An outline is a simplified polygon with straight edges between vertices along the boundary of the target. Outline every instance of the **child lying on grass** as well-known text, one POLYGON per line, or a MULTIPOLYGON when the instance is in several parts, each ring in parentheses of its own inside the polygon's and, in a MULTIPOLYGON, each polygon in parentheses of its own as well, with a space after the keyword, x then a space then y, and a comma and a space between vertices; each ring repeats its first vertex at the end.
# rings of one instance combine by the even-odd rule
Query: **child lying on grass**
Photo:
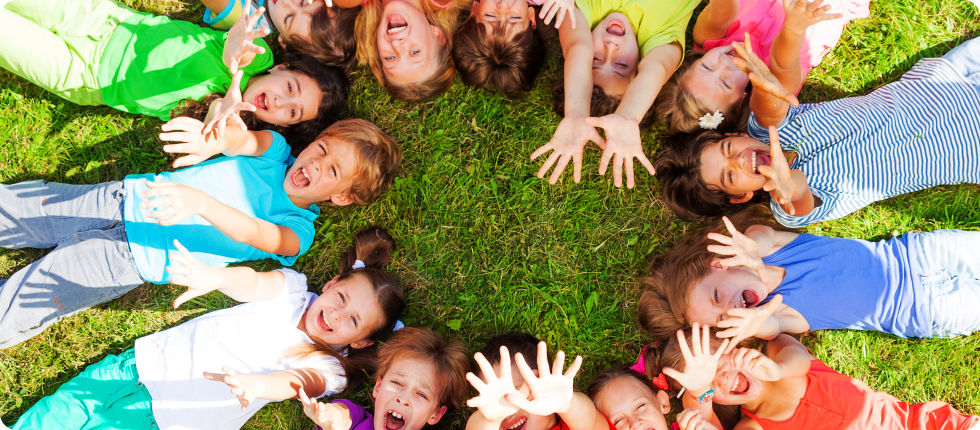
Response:
POLYGON ((666 339, 676 330, 693 322, 724 328, 718 336, 734 338, 735 342, 751 337, 773 339, 781 333, 802 333, 809 330, 834 329, 876 330, 902 337, 949 337, 968 334, 980 329, 980 315, 975 310, 980 302, 980 232, 953 230, 907 233, 900 237, 875 242, 800 234, 778 228, 751 213, 744 213, 691 234, 652 264, 652 274, 645 279, 638 315, 642 326, 657 339, 666 339))
POLYGON ((662 348, 659 344, 648 346, 646 359, 659 363, 675 391, 685 388, 684 403, 691 409, 677 416, 683 430, 714 430, 723 428, 713 412, 713 404, 741 406, 742 417, 734 429, 802 429, 817 428, 833 430, 968 430, 977 428, 978 417, 961 413, 945 402, 936 401, 914 404, 903 402, 888 394, 874 391, 863 382, 837 372, 813 357, 799 341, 787 335, 781 335, 767 342, 764 353, 754 349, 740 348, 726 353, 727 342, 710 336, 708 327, 701 333, 696 322, 692 329, 678 331, 677 336, 662 348))
POLYGON ((379 350, 377 377, 372 394, 375 400, 373 415, 362 407, 348 400, 338 399, 330 403, 320 403, 300 392, 305 414, 317 424, 317 430, 419 430, 425 426, 437 424, 449 408, 459 406, 466 389, 464 374, 467 364, 466 354, 460 343, 449 343, 432 330, 425 328, 406 327, 397 331, 379 350))
POLYGON ((980 183, 980 110, 980 60, 980 40, 974 39, 960 45, 941 58, 922 59, 898 81, 885 85, 868 95, 793 107, 787 100, 795 102, 795 97, 787 92, 747 44, 735 43, 738 66, 747 73, 755 86, 750 101, 753 113, 749 121, 749 135, 724 135, 709 130, 694 136, 680 136, 669 143, 657 162, 667 204, 681 217, 718 216, 762 195, 770 195, 772 212, 782 225, 796 227, 839 218, 881 199, 945 184, 980 183))
MULTIPOLYGON (((389 262, 394 243, 384 230, 373 228, 360 232, 354 246, 342 259, 342 273, 327 283, 319 296, 308 291, 306 276, 288 269, 259 273, 247 267, 214 268, 201 264, 182 248, 179 256, 181 279, 190 288, 175 304, 216 289, 244 304, 212 312, 166 330, 137 339, 133 348, 95 363, 40 401, 20 417, 13 429, 77 430, 88 429, 166 429, 232 430, 241 428, 252 415, 269 402, 307 396, 321 397, 339 392, 347 386, 348 380, 363 370, 349 357, 390 331, 404 306, 402 290, 382 268, 389 262), (351 260, 360 261, 359 269, 349 266, 351 260)), ((370 363, 370 357, 361 357, 361 362, 370 363)))
POLYGON ((233 126, 223 138, 201 135, 202 122, 180 117, 164 125, 161 140, 185 142, 164 147, 164 151, 189 153, 175 161, 175 166, 196 166, 171 172, 130 175, 123 180, 93 185, 67 185, 38 180, 0 186, 0 246, 7 248, 55 248, 50 253, 0 282, 0 348, 8 348, 39 333, 49 325, 76 312, 113 299, 145 282, 168 283, 169 275, 166 271, 175 238, 193 250, 194 257, 211 266, 224 266, 233 262, 270 258, 289 266, 313 244, 313 222, 320 212, 317 203, 330 201, 333 205, 366 204, 384 192, 392 181, 402 155, 395 140, 365 120, 341 120, 328 128, 295 159, 289 155, 290 148, 278 133, 267 131, 245 133, 233 126), (206 161, 219 152, 228 156, 206 161))

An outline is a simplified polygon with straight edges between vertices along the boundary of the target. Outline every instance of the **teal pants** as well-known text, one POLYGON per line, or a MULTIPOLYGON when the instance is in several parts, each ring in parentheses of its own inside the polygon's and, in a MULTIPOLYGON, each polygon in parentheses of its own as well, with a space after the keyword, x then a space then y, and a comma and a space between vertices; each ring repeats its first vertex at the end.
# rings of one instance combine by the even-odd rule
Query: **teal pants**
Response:
POLYGON ((87 105, 104 105, 98 75, 102 55, 115 27, 132 14, 132 10, 112 0, 14 0, 0 7, 0 47, 0 67, 5 69, 61 97, 78 104, 87 105))
POLYGON ((55 393, 42 399, 20 417, 12 430, 69 430, 150 429, 158 427, 153 419, 150 394, 140 382, 136 367, 134 350, 130 349, 116 356, 110 355, 101 361, 89 366, 80 374, 61 386, 55 393))

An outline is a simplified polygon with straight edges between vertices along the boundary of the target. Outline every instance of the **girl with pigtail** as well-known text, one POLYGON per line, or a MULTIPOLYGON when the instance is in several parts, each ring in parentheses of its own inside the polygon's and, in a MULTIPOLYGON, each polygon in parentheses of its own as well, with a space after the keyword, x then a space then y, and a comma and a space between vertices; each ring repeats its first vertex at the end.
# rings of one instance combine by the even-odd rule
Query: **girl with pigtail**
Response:
POLYGON ((390 234, 374 226, 357 234, 354 245, 341 260, 341 273, 323 285, 320 296, 308 291, 306 276, 288 269, 260 273, 248 267, 215 268, 199 262, 179 243, 174 244, 181 253, 172 255, 171 282, 189 288, 174 301, 174 308, 216 289, 244 304, 209 313, 170 329, 137 339, 134 347, 91 366, 26 412, 13 426, 14 430, 39 428, 88 429, 109 422, 116 429, 145 428, 238 429, 267 402, 301 397, 300 392, 313 398, 344 391, 353 377, 363 374, 362 369, 373 369, 371 345, 394 328, 405 304, 402 290, 383 268, 390 261, 394 245, 390 234))
POLYGON ((874 391, 863 382, 837 372, 813 357, 805 346, 791 336, 780 335, 764 343, 764 350, 740 347, 729 351, 729 339, 722 340, 710 334, 710 328, 694 323, 690 330, 681 330, 656 354, 647 352, 648 372, 663 371, 672 388, 681 392, 686 410, 676 416, 681 430, 712 430, 724 428, 765 430, 819 428, 831 430, 886 429, 890 430, 917 429, 973 430, 978 428, 978 417, 961 413, 945 402, 933 401, 916 404, 903 402, 890 395, 874 391), (736 423, 731 426, 721 420, 718 405, 736 406, 742 411, 736 423), (659 362, 651 362, 655 355, 659 362))

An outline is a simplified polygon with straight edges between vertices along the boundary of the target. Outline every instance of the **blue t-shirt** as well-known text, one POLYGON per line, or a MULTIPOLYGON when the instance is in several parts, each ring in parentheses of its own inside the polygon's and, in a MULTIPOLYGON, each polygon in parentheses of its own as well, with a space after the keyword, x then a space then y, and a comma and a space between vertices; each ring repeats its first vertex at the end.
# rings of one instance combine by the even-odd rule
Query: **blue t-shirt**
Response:
POLYGON ((785 278, 772 294, 783 294, 783 303, 801 313, 809 324, 811 330, 838 329, 875 330, 903 337, 929 337, 932 331, 932 318, 921 286, 918 266, 915 262, 916 248, 915 233, 908 233, 899 238, 874 242, 802 234, 789 244, 763 259, 764 264, 781 267, 786 270, 785 278))
POLYGON ((169 263, 169 251, 176 251, 172 241, 177 238, 199 261, 211 266, 222 267, 234 262, 272 258, 287 266, 292 265, 298 256, 306 252, 312 244, 314 233, 313 222, 319 214, 319 207, 315 204, 307 208, 299 208, 291 202, 283 187, 286 171, 294 160, 289 154, 290 148, 280 134, 270 131, 274 139, 269 149, 259 157, 238 156, 217 158, 173 172, 164 172, 158 175, 152 173, 126 176, 123 182, 127 195, 124 206, 124 220, 129 243, 139 272, 144 280, 160 284, 169 282, 169 274, 164 270, 169 263), (176 182, 204 192, 221 202, 252 217, 290 228, 299 237, 300 249, 297 256, 283 256, 268 253, 231 239, 214 227, 202 217, 195 215, 174 226, 161 226, 153 220, 145 218, 145 210, 139 207, 142 200, 139 194, 147 190, 145 180, 176 182))
MULTIPOLYGON (((770 204, 773 215, 783 225, 797 227, 839 218, 877 201, 943 184, 980 183, 980 99, 975 86, 963 74, 960 57, 970 53, 958 50, 945 57, 922 60, 899 81, 888 84, 867 95, 792 107, 778 130, 781 148, 799 153, 790 167, 803 171, 812 193, 823 202, 805 216, 791 216, 775 203, 770 204)), ((749 134, 764 143, 769 144, 768 130, 760 126, 753 115, 749 121, 749 134)), ((980 40, 968 42, 980 46, 980 40)))

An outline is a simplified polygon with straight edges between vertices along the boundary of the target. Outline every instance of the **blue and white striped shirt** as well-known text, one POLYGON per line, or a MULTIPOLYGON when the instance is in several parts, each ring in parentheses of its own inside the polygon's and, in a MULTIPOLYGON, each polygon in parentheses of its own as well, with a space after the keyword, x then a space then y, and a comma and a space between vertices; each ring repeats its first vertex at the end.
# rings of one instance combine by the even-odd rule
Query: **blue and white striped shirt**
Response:
MULTIPOLYGON (((773 215, 783 226, 798 227, 842 217, 876 201, 944 184, 980 183, 980 90, 967 80, 944 58, 922 59, 898 81, 884 86, 867 95, 791 108, 778 130, 781 147, 799 154, 789 167, 804 172, 811 191, 823 202, 806 216, 791 216, 776 204, 771 204, 773 215)), ((769 144, 768 130, 760 126, 753 115, 749 121, 749 132, 752 137, 769 144)))

